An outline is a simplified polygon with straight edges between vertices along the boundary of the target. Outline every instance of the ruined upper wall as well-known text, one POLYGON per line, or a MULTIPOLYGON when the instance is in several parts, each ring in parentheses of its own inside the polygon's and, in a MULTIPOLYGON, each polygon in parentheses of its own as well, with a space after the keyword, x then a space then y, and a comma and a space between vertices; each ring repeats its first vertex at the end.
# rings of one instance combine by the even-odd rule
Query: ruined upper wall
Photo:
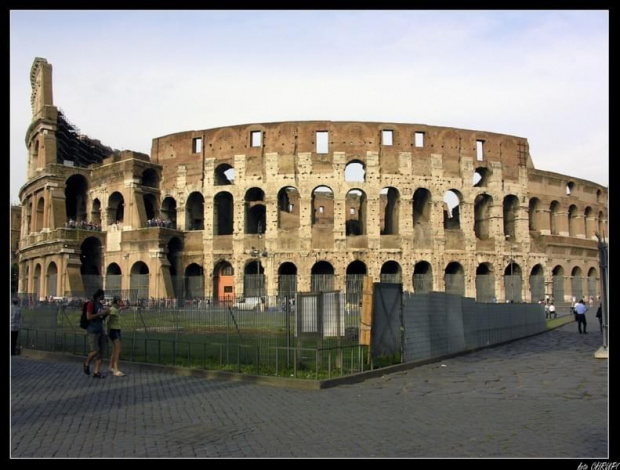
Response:
POLYGON ((331 171, 333 153, 344 152, 348 161, 357 159, 365 163, 367 152, 376 152, 379 156, 382 173, 398 173, 399 161, 403 153, 411 155, 413 174, 430 174, 431 155, 441 154, 445 176, 458 176, 460 169, 459 161, 462 157, 474 159, 477 166, 486 166, 496 162, 502 164, 504 179, 517 180, 519 166, 533 168, 527 139, 503 134, 415 124, 356 122, 306 121, 294 122, 251 124, 204 130, 177 133, 153 139, 151 154, 151 160, 155 163, 193 164, 205 158, 214 158, 219 161, 233 162, 235 155, 245 155, 249 165, 264 168, 264 154, 277 153, 280 157, 308 153, 312 155, 313 171, 331 171), (329 147, 327 153, 318 153, 316 146, 316 132, 328 131, 329 147), (261 146, 252 147, 252 132, 261 132, 261 146), (383 141, 383 131, 391 131, 392 146, 383 141), (477 156, 477 141, 483 141, 483 158, 477 156), (416 133, 423 133, 423 146, 416 146, 416 133), (196 139, 202 141, 197 149, 196 139))

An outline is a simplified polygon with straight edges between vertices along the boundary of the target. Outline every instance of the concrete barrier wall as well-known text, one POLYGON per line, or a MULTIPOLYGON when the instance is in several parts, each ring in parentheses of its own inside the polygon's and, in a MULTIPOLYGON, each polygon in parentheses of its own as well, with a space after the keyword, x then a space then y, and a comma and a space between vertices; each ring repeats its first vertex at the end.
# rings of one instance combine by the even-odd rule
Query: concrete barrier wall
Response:
POLYGON ((434 292, 426 294, 403 294, 404 354, 405 361, 409 362, 433 358, 471 350, 527 336, 544 331, 546 324, 543 305, 516 303, 511 304, 477 303, 474 299, 443 293, 434 292))

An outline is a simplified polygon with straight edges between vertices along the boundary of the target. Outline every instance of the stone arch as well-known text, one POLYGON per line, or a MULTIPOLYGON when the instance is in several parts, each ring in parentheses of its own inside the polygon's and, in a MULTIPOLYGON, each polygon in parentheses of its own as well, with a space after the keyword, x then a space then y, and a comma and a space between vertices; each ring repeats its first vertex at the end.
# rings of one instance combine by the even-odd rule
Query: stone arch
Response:
POLYGON ((124 199, 123 194, 117 191, 112 193, 108 199, 108 206, 107 210, 108 216, 108 224, 123 223, 124 219, 124 199))
POLYGON ((531 301, 534 302, 545 299, 545 291, 544 270, 542 264, 536 264, 531 270, 529 279, 530 295, 531 301))
POLYGON ((365 182, 366 169, 365 164, 361 161, 356 159, 348 162, 345 167, 344 178, 345 176, 345 182, 365 182))
POLYGON ((316 187, 312 192, 312 225, 320 225, 324 226, 329 225, 333 226, 334 218, 334 192, 330 187, 322 185, 316 187))
POLYGON ((380 282, 385 283, 394 283, 398 284, 402 283, 402 269, 400 265, 397 261, 391 260, 384 263, 383 264, 380 271, 380 282))
POLYGON ((589 206, 587 206, 584 212, 584 231, 586 239, 591 239, 594 235, 594 227, 593 225, 594 213, 593 209, 589 206))
POLYGON ((385 187, 380 191, 381 213, 380 217, 381 221, 381 226, 380 235, 399 235, 400 203, 400 194, 397 188, 391 187, 385 187))
POLYGON ((137 260, 132 266, 130 272, 130 299, 133 303, 138 301, 145 302, 149 300, 149 269, 146 263, 137 260))
POLYGON ((196 263, 190 263, 185 269, 184 275, 185 279, 185 286, 184 297, 187 299, 195 299, 204 297, 204 274, 203 267, 196 263))
POLYGON ((476 270, 476 302, 492 302, 496 300, 495 291, 495 279, 492 265, 488 262, 484 262, 479 264, 476 270))
POLYGON ((103 280, 101 275, 102 269, 102 259, 101 261, 102 248, 101 241, 96 237, 89 237, 84 240, 80 246, 81 253, 80 257, 81 261, 80 271, 84 288, 84 296, 90 298, 96 290, 103 288, 103 280))
POLYGON ((95 198, 93 201, 91 211, 91 215, 90 219, 92 223, 98 226, 102 225, 101 224, 101 203, 99 199, 95 198))
POLYGON ((173 197, 169 196, 163 200, 160 213, 162 220, 165 222, 166 226, 173 229, 177 229, 177 208, 176 201, 173 197))
POLYGON ((82 175, 76 174, 71 176, 66 180, 65 187, 65 206, 67 219, 71 219, 77 222, 87 221, 87 214, 86 209, 87 195, 89 187, 87 179, 82 175))
POLYGON ((328 292, 334 290, 335 274, 334 268, 330 262, 322 260, 323 261, 318 261, 311 267, 311 292, 328 292))
POLYGON ((522 302, 522 271, 520 266, 512 260, 511 260, 504 271, 504 285, 506 296, 506 300, 512 302, 522 302))
POLYGON ((298 189, 292 186, 287 186, 280 189, 277 196, 278 206, 278 228, 284 230, 297 230, 300 225, 300 195, 298 189))
POLYGON ((121 295, 122 291, 122 271, 120 267, 117 263, 111 263, 106 267, 105 286, 105 290, 107 295, 121 295))
POLYGON ((214 173, 214 186, 227 185, 233 185, 235 178, 235 171, 234 167, 226 163, 222 163, 215 168, 214 173))
POLYGON ((444 200, 444 230, 455 230, 460 229, 460 206, 463 200, 462 194, 457 189, 450 189, 444 193, 443 202, 444 200))
POLYGON ((463 266, 458 262, 450 262, 446 267, 444 272, 445 288, 445 292, 450 294, 454 294, 462 296, 466 295, 465 294, 465 278, 463 266))
POLYGON ((256 187, 254 187, 247 190, 245 196, 245 234, 261 234, 265 232, 266 228, 266 217, 265 194, 263 190, 256 187))
POLYGON ((433 280, 432 267, 430 263, 426 261, 420 261, 415 264, 414 268, 413 279, 413 283, 414 293, 425 293, 433 291, 433 280))
POLYGON ((577 299, 575 300, 579 300, 583 298, 583 274, 582 270, 579 266, 575 266, 571 272, 571 295, 577 299))
POLYGON ((199 192, 192 192, 189 196, 186 202, 185 214, 186 220, 186 230, 190 231, 195 230, 204 230, 204 196, 199 192))
POLYGON ((367 196, 363 190, 355 188, 347 192, 345 199, 345 208, 346 212, 345 221, 345 230, 346 236, 351 236, 366 235, 367 196))
POLYGON ((518 198, 514 195, 510 194, 505 196, 503 202, 503 213, 504 235, 514 241, 516 240, 517 230, 516 221, 518 217, 519 207, 519 203, 518 198))
POLYGON ((58 296, 58 269, 56 263, 52 261, 49 264, 47 268, 47 295, 54 297, 58 296))
POLYGON ((213 274, 213 280, 214 284, 213 288, 216 298, 219 302, 232 302, 235 298, 235 292, 234 269, 231 263, 225 260, 221 260, 215 264, 213 274))
POLYGON ((588 270, 587 276, 588 296, 593 297, 591 298, 597 299, 599 294, 598 291, 598 279, 597 281, 598 274, 596 269, 593 267, 588 270))
POLYGON ((152 220, 159 217, 157 209, 158 206, 156 197, 152 194, 144 194, 143 199, 145 211, 147 221, 152 220))
POLYGON ((283 262, 278 269, 278 295, 281 297, 293 297, 297 291, 297 274, 298 270, 296 265, 291 262, 283 262))
POLYGON ((528 209, 528 227, 530 231, 540 231, 542 227, 540 216, 542 212, 542 205, 540 199, 534 197, 530 199, 528 209))
POLYGON ((213 218, 214 227, 213 232, 214 235, 233 235, 234 209, 234 205, 233 194, 223 191, 218 193, 214 196, 213 211, 214 211, 213 218))
POLYGON ((40 232, 44 227, 45 202, 43 195, 38 198, 36 209, 35 228, 35 232, 40 232))
POLYGON ((39 301, 42 295, 42 269, 41 264, 37 263, 34 270, 33 277, 33 293, 35 301, 39 301))
POLYGON ((244 268, 244 286, 243 291, 244 297, 262 297, 266 294, 265 287, 265 270, 259 257, 246 261, 244 268))
POLYGON ((493 205, 493 200, 491 196, 487 194, 479 194, 474 201, 474 230, 476 238, 483 240, 489 239, 491 231, 490 229, 491 213, 491 209, 493 205))
POLYGON ((474 170, 473 181, 473 187, 487 187, 488 185, 491 174, 491 172, 488 168, 484 167, 479 167, 474 170))
POLYGON ((569 236, 573 237, 577 236, 578 232, 578 216, 577 212, 578 210, 576 205, 573 204, 569 206, 568 215, 568 220, 569 236))

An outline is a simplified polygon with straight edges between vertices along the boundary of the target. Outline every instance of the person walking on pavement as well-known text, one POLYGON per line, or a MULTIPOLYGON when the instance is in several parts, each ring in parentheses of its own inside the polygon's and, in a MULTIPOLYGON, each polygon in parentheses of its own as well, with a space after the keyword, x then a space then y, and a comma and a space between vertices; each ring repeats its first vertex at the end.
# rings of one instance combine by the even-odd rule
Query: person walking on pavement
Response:
POLYGON ((109 316, 107 325, 109 338, 112 343, 112 351, 109 368, 113 375, 119 377, 125 376, 126 374, 120 371, 118 363, 122 349, 121 338, 121 327, 120 312, 126 308, 122 303, 119 296, 114 296, 109 312, 109 316))
POLYGON ((553 302, 552 300, 549 306, 549 317, 551 320, 552 316, 553 318, 557 318, 556 308, 553 302))
POLYGON ((21 325, 22 317, 21 307, 19 305, 19 298, 13 298, 11 308, 11 355, 16 355, 16 349, 18 336, 21 325))
POLYGON ((583 324, 583 334, 587 334, 586 328, 587 324, 585 314, 587 310, 582 298, 580 301, 575 304, 575 314, 578 324, 578 329, 581 335, 582 331, 581 325, 583 324))
POLYGON ((603 332, 603 328, 602 309, 602 304, 599 304, 599 306, 596 313, 596 317, 598 318, 601 332, 603 332))
POLYGON ((87 329, 89 347, 91 351, 83 365, 83 370, 86 375, 90 375, 90 365, 93 359, 95 359, 95 365, 93 373, 93 378, 104 378, 105 376, 101 374, 100 369, 103 357, 103 352, 105 345, 105 333, 103 323, 104 318, 108 315, 108 310, 101 304, 104 297, 104 290, 98 289, 93 295, 92 301, 88 302, 86 314, 87 320, 89 321, 87 329))

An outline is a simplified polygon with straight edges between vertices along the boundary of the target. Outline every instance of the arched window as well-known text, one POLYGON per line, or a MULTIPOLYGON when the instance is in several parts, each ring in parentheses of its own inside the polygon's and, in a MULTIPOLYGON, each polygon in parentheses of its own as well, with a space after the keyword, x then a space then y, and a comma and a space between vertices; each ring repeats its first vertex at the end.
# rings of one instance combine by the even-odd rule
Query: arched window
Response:
POLYGON ((35 224, 35 231, 37 232, 41 231, 44 227, 44 213, 45 207, 44 198, 41 196, 38 200, 37 204, 35 224))
POLYGON ((464 270, 461 264, 457 262, 452 262, 447 265, 445 272, 444 278, 445 282, 445 292, 450 294, 454 294, 462 296, 466 295, 465 294, 465 287, 464 270))
POLYGON ((492 302, 496 300, 495 293, 495 280, 491 264, 489 263, 480 263, 476 270, 476 302, 492 302))
POLYGON ((278 203, 278 228, 285 230, 295 230, 299 228, 300 222, 300 196, 298 191, 295 187, 287 186, 288 187, 281 188, 277 195, 278 203))
POLYGON ((186 230, 204 230, 204 198, 200 192, 192 192, 188 198, 186 204, 186 230))
POLYGON ((345 224, 346 236, 351 236, 364 235, 366 232, 366 220, 367 206, 366 195, 363 190, 353 189, 346 194, 345 207, 346 212, 345 219, 346 220, 345 224))
POLYGON ((234 183, 235 175, 235 170, 231 165, 227 164, 220 164, 215 168, 214 175, 214 186, 225 185, 230 185, 234 183))
POLYGON ((159 188, 159 175, 155 169, 150 168, 143 171, 141 181, 142 179, 142 185, 147 187, 154 188, 159 188))
POLYGON ((123 195, 119 192, 115 192, 110 195, 108 202, 108 224, 122 223, 124 218, 124 200, 123 195))
POLYGON ((432 269, 431 264, 425 261, 421 261, 416 264, 414 268, 413 281, 414 293, 425 293, 433 291, 433 282, 432 269))
POLYGON ((592 209, 589 205, 585 210, 584 215, 584 225, 585 237, 588 239, 594 237, 594 223, 593 225, 594 214, 592 209))
POLYGON ((505 269, 504 274, 504 284, 506 300, 513 302, 522 302, 522 297, 521 293, 522 289, 522 272, 520 267, 518 264, 511 260, 505 269))
POLYGON ((365 182, 365 174, 366 172, 364 164, 358 160, 352 160, 346 165, 345 170, 345 182, 365 182))
POLYGON ((65 204, 67 220, 72 220, 76 222, 87 221, 86 205, 88 188, 88 183, 85 177, 76 173, 67 179, 65 185, 65 204))
POLYGON ((381 223, 381 235, 398 235, 399 231, 400 203, 400 193, 396 188, 390 187, 385 187, 380 191, 381 223))
POLYGON ((213 231, 214 235, 232 235, 233 231, 234 211, 234 203, 232 194, 225 192, 219 192, 214 197, 213 209, 214 213, 213 219, 214 227, 213 231))
POLYGON ((446 192, 443 197, 444 205, 444 230, 451 230, 460 229, 460 204, 462 201, 462 195, 457 190, 451 189, 446 192))
POLYGON ((173 197, 166 197, 162 203, 161 213, 161 217, 164 222, 164 226, 168 228, 175 229, 177 228, 177 215, 176 202, 173 197))
POLYGON ((553 280, 552 289, 552 293, 554 301, 557 304, 565 302, 564 295, 564 270, 562 266, 558 265, 553 269, 552 274, 552 282, 553 280))
POLYGON ((58 270, 56 264, 53 262, 51 262, 48 267, 47 272, 47 286, 48 284, 47 293, 48 296, 56 297, 58 295, 57 282, 57 278, 58 270))
POLYGON ((334 268, 328 261, 319 261, 314 264, 311 270, 311 292, 328 292, 334 290, 334 268))
POLYGON ((474 205, 474 230, 476 238, 484 241, 490 237, 491 208, 493 204, 493 199, 487 194, 480 194, 475 198, 474 205))
POLYGON ((286 262, 281 264, 278 270, 278 295, 281 297, 294 297, 297 291, 297 269, 296 265, 290 262, 286 262))
POLYGON ((402 283, 402 274, 401 267, 399 263, 395 261, 387 261, 382 265, 380 273, 380 281, 383 283, 391 283, 398 284, 402 283))
POLYGON ((105 290, 107 295, 121 295, 122 283, 122 273, 121 269, 119 265, 115 263, 110 263, 106 269, 105 286, 105 290))
POLYGON ((541 201, 537 198, 530 198, 528 210, 529 220, 529 231, 539 231, 541 228, 540 218, 541 210, 541 201))
POLYGON ((532 268, 529 280, 531 300, 533 302, 546 299, 545 298, 544 269, 539 263, 532 268))
POLYGON ((473 179, 473 187, 487 187, 491 172, 487 167, 476 168, 474 172, 473 179))
POLYGON ((259 188, 250 188, 245 195, 245 234, 261 234, 266 232, 266 216, 265 195, 263 190, 259 188))
POLYGON ((574 267, 571 273, 571 284, 572 296, 577 300, 583 299, 583 278, 582 271, 580 267, 574 267))
POLYGON ((568 218, 569 236, 573 237, 577 235, 578 229, 577 227, 578 219, 577 209, 576 205, 570 205, 568 213, 568 218))
POLYGON ((132 267, 130 273, 130 293, 129 297, 132 302, 139 302, 146 303, 149 299, 149 270, 147 265, 141 261, 137 261, 132 267))
POLYGON ((516 239, 516 222, 518 214, 519 206, 518 198, 514 195, 508 195, 504 198, 503 205, 503 215, 504 231, 504 235, 510 237, 514 242, 516 239))
POLYGON ((325 226, 333 226, 334 218, 334 194, 331 188, 324 186, 319 186, 312 191, 312 225, 325 226))

